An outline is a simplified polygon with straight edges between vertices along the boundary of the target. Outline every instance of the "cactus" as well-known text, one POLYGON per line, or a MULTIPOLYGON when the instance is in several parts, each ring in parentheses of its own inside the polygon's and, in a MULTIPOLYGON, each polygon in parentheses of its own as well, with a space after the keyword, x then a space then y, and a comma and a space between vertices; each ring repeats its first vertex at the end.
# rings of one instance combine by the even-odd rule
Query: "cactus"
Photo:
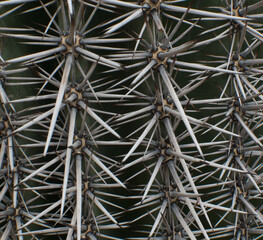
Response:
POLYGON ((238 240, 263 239, 262 175, 262 83, 262 20, 263 0, 227 0, 223 1, 147 0, 132 1, 116 0, 5 0, 0 2, 1 70, 0 94, 1 98, 0 119, 1 146, 0 153, 0 232, 1 240, 14 239, 135 239, 191 240, 202 239, 234 239, 238 240))

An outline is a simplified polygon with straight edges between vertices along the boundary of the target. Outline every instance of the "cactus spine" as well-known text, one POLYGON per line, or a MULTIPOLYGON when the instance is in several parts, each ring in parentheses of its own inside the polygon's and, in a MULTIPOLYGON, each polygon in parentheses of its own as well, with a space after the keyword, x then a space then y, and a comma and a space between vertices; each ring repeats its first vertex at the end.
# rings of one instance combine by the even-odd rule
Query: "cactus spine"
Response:
POLYGON ((262 0, 247 1, 235 0, 218 1, 150 0, 129 1, 115 0, 53 0, 49 1, 33 0, 5 0, 0 2, 1 70, 0 95, 1 99, 0 118, 1 147, 0 152, 1 185, 0 190, 0 230, 1 240, 12 239, 168 239, 172 240, 221 239, 234 239, 238 240, 261 239, 263 234, 262 173, 262 58, 262 0))

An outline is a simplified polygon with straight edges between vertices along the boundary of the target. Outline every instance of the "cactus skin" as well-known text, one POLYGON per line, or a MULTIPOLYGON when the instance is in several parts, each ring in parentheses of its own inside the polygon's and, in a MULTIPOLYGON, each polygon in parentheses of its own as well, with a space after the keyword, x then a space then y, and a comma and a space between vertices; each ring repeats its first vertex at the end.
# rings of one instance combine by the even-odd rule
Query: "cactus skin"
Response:
POLYGON ((0 120, 1 147, 0 152, 0 230, 1 240, 12 239, 171 239, 175 240, 198 239, 234 239, 238 240, 261 239, 263 235, 262 178, 262 83, 262 16, 263 4, 262 0, 248 1, 234 0, 201 2, 193 1, 145 0, 141 1, 101 0, 68 1, 10 0, 0 2, 1 36, 2 42, 0 95, 1 99, 0 120))

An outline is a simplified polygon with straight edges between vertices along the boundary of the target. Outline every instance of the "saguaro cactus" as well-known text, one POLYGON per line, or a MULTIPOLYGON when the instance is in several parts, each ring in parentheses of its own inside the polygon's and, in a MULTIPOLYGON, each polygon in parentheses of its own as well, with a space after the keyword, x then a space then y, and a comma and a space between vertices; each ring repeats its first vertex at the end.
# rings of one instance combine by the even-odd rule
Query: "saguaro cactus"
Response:
POLYGON ((147 0, 141 1, 103 0, 5 0, 0 2, 1 70, 0 94, 1 98, 0 119, 1 146, 0 153, 0 230, 1 240, 12 239, 171 239, 175 240, 192 239, 234 239, 238 240, 261 239, 263 235, 262 166, 262 56, 261 45, 263 40, 262 27, 263 1, 228 0, 224 1, 147 0))

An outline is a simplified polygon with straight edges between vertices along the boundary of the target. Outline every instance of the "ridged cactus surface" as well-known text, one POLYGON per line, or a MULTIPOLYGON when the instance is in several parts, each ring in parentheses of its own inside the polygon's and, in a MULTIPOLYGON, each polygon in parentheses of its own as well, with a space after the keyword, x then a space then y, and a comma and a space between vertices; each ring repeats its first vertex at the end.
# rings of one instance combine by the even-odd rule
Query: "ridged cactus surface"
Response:
POLYGON ((254 240, 263 239, 263 130, 263 50, 263 0, 210 0, 204 1, 162 0, 1 0, 0 5, 0 68, 0 95, 1 99, 0 116, 0 240, 55 239, 75 239, 186 240, 213 239, 254 240))

